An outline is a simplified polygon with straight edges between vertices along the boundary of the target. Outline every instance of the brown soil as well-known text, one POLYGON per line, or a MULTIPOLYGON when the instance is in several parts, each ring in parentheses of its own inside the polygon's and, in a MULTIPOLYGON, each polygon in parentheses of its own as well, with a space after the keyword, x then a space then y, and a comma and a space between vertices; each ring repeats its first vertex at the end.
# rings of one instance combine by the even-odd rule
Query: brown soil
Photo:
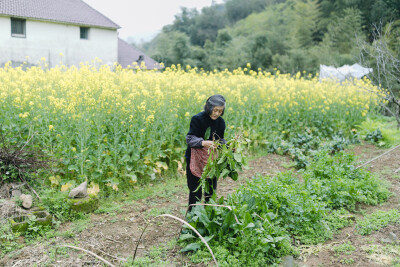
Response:
MULTIPOLYGON (((89 223, 83 231, 76 233, 74 237, 59 236, 50 240, 25 246, 21 249, 10 254, 0 260, 0 266, 72 266, 103 266, 101 262, 93 257, 79 251, 71 249, 61 251, 55 260, 54 256, 55 246, 63 244, 74 245, 91 251, 111 262, 116 266, 122 265, 125 259, 132 257, 138 240, 144 227, 156 215, 168 213, 183 219, 187 206, 187 190, 184 177, 180 177, 179 187, 176 193, 133 201, 126 203, 121 212, 106 214, 93 214, 89 223)), ((371 235, 363 236, 357 234, 354 225, 343 229, 331 240, 323 244, 312 246, 305 246, 300 248, 300 257, 296 259, 296 266, 389 266, 400 254, 400 247, 394 248, 397 252, 387 252, 386 245, 382 241, 391 231, 400 237, 400 225, 391 225, 371 235), (357 249, 349 255, 335 255, 333 247, 348 241, 357 249), (382 247, 373 253, 368 249, 376 245, 382 247)), ((252 160, 249 164, 251 168, 243 172, 237 182, 227 179, 220 181, 218 187, 218 196, 225 196, 234 191, 237 187, 258 174, 272 176, 287 169, 291 162, 288 158, 272 154, 252 160)), ((388 201, 382 205, 373 207, 362 207, 368 213, 377 210, 387 210, 399 207, 400 194, 400 173, 394 173, 400 166, 400 148, 384 156, 365 167, 373 172, 378 174, 390 183, 393 194, 388 201)), ((152 248, 163 245, 177 238, 182 224, 169 218, 159 218, 146 229, 138 248, 137 257, 145 256, 152 252, 152 248)), ((185 255, 179 252, 179 247, 170 247, 163 252, 168 260, 164 266, 202 266, 192 264, 185 255)), ((385 151, 368 144, 361 144, 350 149, 359 157, 360 164, 381 154, 385 151)), ((60 226, 60 232, 65 232, 73 226, 70 222, 60 226)), ((358 212, 355 217, 363 217, 358 212)), ((24 244, 23 237, 20 242, 24 244)))

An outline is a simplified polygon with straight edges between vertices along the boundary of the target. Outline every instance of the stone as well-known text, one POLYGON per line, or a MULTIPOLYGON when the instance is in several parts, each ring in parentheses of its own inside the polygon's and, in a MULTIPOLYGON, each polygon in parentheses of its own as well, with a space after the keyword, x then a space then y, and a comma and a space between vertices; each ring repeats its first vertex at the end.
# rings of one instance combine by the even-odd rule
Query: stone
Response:
POLYGON ((0 199, 8 199, 10 197, 9 194, 9 187, 7 183, 6 183, 1 186, 0 187, 0 199))
POLYGON ((11 194, 11 198, 18 197, 19 197, 23 194, 22 193, 20 190, 16 189, 14 190, 12 190, 11 194))
POLYGON ((388 235, 388 237, 391 241, 392 240, 393 243, 398 243, 398 239, 397 235, 392 232, 391 231, 388 235))
POLYGON ((390 244, 393 243, 390 239, 386 238, 382 238, 381 241, 382 243, 386 243, 390 244))
POLYGON ((9 219, 10 225, 11 223, 11 228, 14 233, 19 233, 23 234, 27 231, 30 224, 34 226, 52 226, 52 215, 49 214, 46 210, 42 209, 38 209, 36 210, 29 213, 30 214, 20 215, 16 216, 9 219))
POLYGON ((398 237, 392 232, 390 232, 386 237, 381 239, 381 242, 385 243, 394 244, 392 243, 398 244, 399 242, 398 237))
POLYGON ((69 198, 73 199, 76 198, 84 198, 88 196, 87 191, 87 182, 85 181, 77 187, 71 190, 71 192, 69 194, 69 198))
POLYGON ((10 200, 0 199, 0 218, 7 218, 12 216, 13 215, 14 215, 16 207, 16 203, 15 202, 10 200))
POLYGON ((27 194, 21 194, 19 197, 22 202, 22 207, 26 209, 30 209, 32 206, 33 199, 31 195, 27 194))
POLYGON ((77 199, 68 199, 69 204, 71 209, 72 210, 76 212, 90 213, 98 209, 99 205, 99 200, 98 198, 93 196, 89 196, 89 197, 77 199))
POLYGON ((286 256, 282 258, 282 262, 281 262, 280 266, 285 267, 294 267, 294 260, 293 256, 286 256))

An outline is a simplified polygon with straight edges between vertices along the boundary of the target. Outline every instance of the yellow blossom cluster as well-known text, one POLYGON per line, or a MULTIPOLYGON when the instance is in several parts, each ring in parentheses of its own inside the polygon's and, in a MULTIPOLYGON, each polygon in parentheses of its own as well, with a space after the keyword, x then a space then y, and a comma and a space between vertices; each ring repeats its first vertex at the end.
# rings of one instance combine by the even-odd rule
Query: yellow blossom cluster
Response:
MULTIPOLYGON (((78 68, 74 67, 58 66, 54 68, 31 67, 25 70, 20 67, 13 68, 8 63, 0 71, 0 120, 6 123, 19 125, 21 129, 27 125, 40 134, 36 140, 45 151, 51 151, 53 156, 62 158, 66 175, 94 176, 97 184, 105 184, 107 179, 115 178, 121 180, 128 179, 159 176, 167 169, 159 162, 172 162, 177 169, 184 155, 185 139, 191 116, 201 111, 207 98, 215 93, 225 95, 227 109, 224 116, 227 123, 227 135, 239 129, 245 130, 249 139, 266 139, 272 132, 287 134, 303 131, 306 126, 316 131, 324 127, 348 127, 349 131, 362 121, 367 114, 378 106, 382 93, 366 79, 339 84, 335 82, 320 82, 317 77, 301 75, 273 74, 260 70, 252 72, 250 63, 245 69, 205 72, 196 68, 182 68, 178 65, 167 68, 161 72, 154 71, 128 70, 106 66, 97 67, 83 64, 78 68)), ((110 184, 114 190, 119 190, 115 184, 110 184)))

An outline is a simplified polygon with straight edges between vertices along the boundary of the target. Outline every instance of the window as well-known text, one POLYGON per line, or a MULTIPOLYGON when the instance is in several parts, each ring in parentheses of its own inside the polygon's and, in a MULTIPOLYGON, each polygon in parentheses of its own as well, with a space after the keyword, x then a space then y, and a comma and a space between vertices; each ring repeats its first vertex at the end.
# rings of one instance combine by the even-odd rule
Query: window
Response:
POLYGON ((11 18, 11 36, 16 37, 26 37, 26 21, 25 19, 11 18))
POLYGON ((138 65, 139 64, 144 60, 144 55, 140 55, 137 61, 138 65))
POLYGON ((80 39, 90 39, 88 38, 89 36, 89 28, 87 27, 80 27, 80 39))

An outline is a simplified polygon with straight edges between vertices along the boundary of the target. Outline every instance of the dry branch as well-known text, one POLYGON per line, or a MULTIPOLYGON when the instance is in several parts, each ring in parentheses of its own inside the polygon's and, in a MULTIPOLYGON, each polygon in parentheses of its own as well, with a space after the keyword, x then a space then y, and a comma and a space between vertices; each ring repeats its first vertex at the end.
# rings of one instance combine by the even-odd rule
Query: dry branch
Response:
POLYGON ((372 38, 372 43, 369 44, 363 40, 357 39, 358 48, 360 49, 360 61, 362 65, 374 68, 374 72, 368 75, 380 89, 386 88, 388 94, 383 98, 389 103, 385 104, 382 104, 383 108, 389 113, 396 118, 397 126, 400 127, 400 101, 398 98, 398 92, 395 86, 400 83, 400 58, 390 49, 388 41, 389 40, 393 23, 389 23, 385 28, 382 22, 378 24, 373 25, 372 38))
POLYGON ((64 247, 70 248, 82 251, 87 253, 95 257, 104 263, 112 267, 117 267, 103 258, 92 252, 88 250, 81 248, 68 245, 60 245, 60 246, 56 248, 55 254, 56 262, 57 260, 57 252, 59 248, 64 247))
POLYGON ((395 147, 376 157, 368 161, 367 162, 356 167, 355 169, 358 169, 370 163, 383 156, 398 148, 399 146, 400 148, 400 145, 399 145, 395 147))

